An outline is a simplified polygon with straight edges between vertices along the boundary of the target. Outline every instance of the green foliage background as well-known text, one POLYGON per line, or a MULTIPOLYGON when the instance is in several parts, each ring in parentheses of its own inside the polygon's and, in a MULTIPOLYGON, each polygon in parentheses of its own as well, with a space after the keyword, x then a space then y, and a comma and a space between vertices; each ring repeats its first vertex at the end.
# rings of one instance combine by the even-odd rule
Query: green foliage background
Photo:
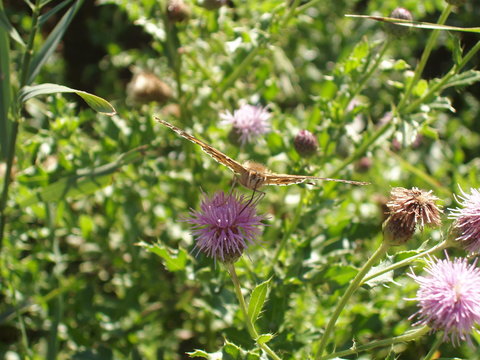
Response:
MULTIPOLYGON (((28 101, 19 136, 6 237, 1 254, 0 355, 5 358, 14 354, 35 359, 184 359, 197 348, 214 354, 228 341, 254 353, 254 345, 243 324, 231 283, 221 264, 191 252, 194 242, 182 217, 199 205, 201 194, 230 189, 232 174, 193 146, 152 120, 156 114, 201 138, 234 158, 258 160, 277 172, 312 174, 372 182, 367 188, 334 183, 268 189, 258 208, 270 217, 260 245, 251 247, 237 268, 246 295, 264 281, 271 278, 266 302, 256 327, 275 336, 268 344, 284 359, 306 359, 348 283, 381 241, 384 199, 392 186, 432 189, 446 207, 455 206, 454 193, 477 186, 480 138, 478 134, 479 91, 476 73, 470 72, 462 83, 428 99, 420 107, 401 119, 349 164, 344 163, 373 136, 398 101, 430 35, 430 30, 414 30, 404 39, 389 39, 378 22, 344 17, 346 13, 387 15, 398 5, 409 9, 417 20, 435 22, 445 5, 444 0, 408 1, 306 1, 290 16, 285 0, 241 1, 211 12, 190 1, 191 19, 169 26, 163 1, 101 0, 84 4, 61 44, 39 75, 38 82, 60 83, 94 93, 110 101, 118 111, 113 117, 97 114, 68 93, 28 101), (273 131, 255 144, 240 149, 229 141, 229 128, 220 123, 219 112, 236 109, 242 101, 270 106, 273 131), (181 116, 165 113, 166 106, 154 103, 138 106, 127 99, 126 86, 135 67, 153 72, 173 88, 174 96, 169 103, 179 105, 181 116), (307 162, 293 150, 293 138, 301 128, 316 133, 321 153, 307 162), (380 66, 351 102, 351 97, 384 42, 392 42, 380 66), (79 191, 68 191, 64 181, 83 181, 79 191)), ((337 350, 405 333, 412 325, 408 317, 417 310, 413 298, 417 285, 400 270, 380 286, 361 288, 341 315, 334 336, 337 350)), ((463 46, 467 50, 479 40, 478 35, 442 32, 414 97, 418 97, 450 69, 463 46)), ((362 359, 394 358, 411 359, 427 354, 435 334, 418 341, 358 355, 362 359)), ((391 251, 392 261, 413 255, 425 241, 438 242, 450 224, 446 217, 444 228, 419 234, 404 246, 391 251)), ((29 33, 30 13, 17 1, 3 1, 6 15, 24 38, 29 33)), ((469 1, 450 16, 449 24, 465 27, 477 26, 480 8, 469 1)), ((479 359, 476 347, 441 345, 441 356, 479 359)), ((11 43, 12 73, 19 70, 20 50, 11 43)), ((53 26, 47 22, 39 44, 53 26)), ((478 56, 469 63, 467 70, 476 68, 478 56)))

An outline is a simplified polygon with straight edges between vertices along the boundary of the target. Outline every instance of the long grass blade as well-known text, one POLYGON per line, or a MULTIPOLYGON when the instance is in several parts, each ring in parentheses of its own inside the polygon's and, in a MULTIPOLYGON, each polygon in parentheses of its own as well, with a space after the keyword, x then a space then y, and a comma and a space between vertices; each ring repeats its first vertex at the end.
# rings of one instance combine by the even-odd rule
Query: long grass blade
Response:
MULTIPOLYGON (((0 25, 0 49, 5 49, 0 52, 0 158, 3 159, 6 157, 8 150, 8 142, 10 130, 8 114, 9 112, 11 98, 10 79, 10 47, 8 30, 4 27, 0 25)), ((1 2, 0 4, 0 18, 5 17, 1 2)))
MULTIPOLYGON (((2 29, 7 32, 12 39, 17 42, 20 46, 24 47, 26 46, 23 40, 17 31, 11 24, 8 19, 5 13, 1 1, 0 3, 0 28, 4 28, 2 29)), ((1 49, 5 49, 2 46, 1 49)))
POLYGON ((69 9, 58 23, 50 34, 41 48, 32 60, 26 84, 31 84, 40 71, 43 66, 54 51, 74 17, 76 13, 82 4, 84 0, 77 0, 69 9))

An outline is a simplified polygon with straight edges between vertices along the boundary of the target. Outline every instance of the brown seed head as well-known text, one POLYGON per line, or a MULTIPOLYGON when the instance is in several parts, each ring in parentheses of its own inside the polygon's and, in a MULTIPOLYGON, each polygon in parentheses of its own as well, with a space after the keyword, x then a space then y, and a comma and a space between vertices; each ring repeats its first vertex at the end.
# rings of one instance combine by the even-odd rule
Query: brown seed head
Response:
POLYGON ((410 239, 413 235, 417 226, 421 229, 426 225, 433 227, 441 226, 441 219, 440 217, 441 211, 435 202, 440 199, 433 195, 431 191, 426 191, 416 188, 408 189, 397 187, 392 189, 391 193, 391 197, 387 205, 389 217, 384 225, 384 234, 386 239, 394 244, 400 244, 405 242, 410 239))
POLYGON ((136 74, 135 74, 130 83, 128 84, 127 89, 128 96, 135 102, 140 104, 152 102, 164 103, 173 97, 173 92, 169 86, 155 75, 148 72, 141 72, 136 74))

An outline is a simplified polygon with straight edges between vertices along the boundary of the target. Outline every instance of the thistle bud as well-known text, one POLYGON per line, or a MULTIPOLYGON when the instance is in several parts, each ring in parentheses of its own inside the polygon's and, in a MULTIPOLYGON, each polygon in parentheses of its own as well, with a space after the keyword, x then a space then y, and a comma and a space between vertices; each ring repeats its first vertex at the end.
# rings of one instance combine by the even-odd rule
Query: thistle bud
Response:
POLYGON ((371 158, 366 156, 365 156, 361 158, 355 163, 355 170, 360 173, 365 173, 369 171, 372 166, 373 162, 371 158))
MULTIPOLYGON (((402 37, 409 33, 411 27, 405 27, 405 26, 388 23, 385 26, 386 32, 391 35, 397 37, 402 37)), ((401 7, 394 9, 390 15, 391 18, 393 18, 412 21, 413 19, 412 14, 407 10, 401 7)))
POLYGON ((147 72, 141 72, 134 75, 134 76, 127 86, 128 97, 135 102, 140 104, 153 102, 164 103, 171 98, 173 95, 171 88, 154 74, 147 72))
POLYGON ((391 190, 391 198, 387 204, 389 216, 383 226, 384 237, 384 241, 388 241, 392 245, 400 245, 412 238, 417 226, 421 229, 426 225, 433 227, 441 225, 440 215, 441 211, 435 203, 439 198, 431 194, 431 191, 424 191, 417 188, 407 189, 398 187, 391 190))
POLYGON ((318 142, 316 137, 312 133, 307 130, 301 130, 294 139, 294 145, 295 149, 300 156, 305 158, 309 157, 313 155, 317 152, 318 148, 318 142))
POLYGON ((182 1, 184 0, 169 0, 167 4, 167 16, 170 21, 175 22, 181 22, 187 20, 190 16, 190 8, 182 1))

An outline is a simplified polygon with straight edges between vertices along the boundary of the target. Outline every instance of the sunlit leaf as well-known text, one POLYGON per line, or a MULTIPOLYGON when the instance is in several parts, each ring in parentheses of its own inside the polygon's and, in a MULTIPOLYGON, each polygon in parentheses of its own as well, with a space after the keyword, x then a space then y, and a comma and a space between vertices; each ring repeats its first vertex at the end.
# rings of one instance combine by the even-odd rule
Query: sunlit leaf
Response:
POLYGON ((74 93, 83 98, 88 105, 94 110, 101 113, 111 116, 115 114, 116 112, 115 108, 109 102, 102 98, 92 94, 79 90, 73 89, 62 85, 46 83, 38 85, 30 86, 26 86, 21 89, 19 93, 19 101, 24 102, 36 96, 41 95, 51 94, 58 93, 74 93))
POLYGON ((452 77, 445 83, 444 88, 455 86, 465 86, 473 84, 480 81, 480 71, 474 70, 469 70, 462 73, 455 75, 452 77))
POLYGON ((257 342, 262 344, 266 343, 272 339, 273 338, 273 334, 262 334, 261 336, 260 334, 256 340, 257 342))
POLYGON ((252 323, 255 323, 259 315, 264 304, 269 286, 270 280, 268 280, 256 286, 252 293, 248 306, 248 315, 252 323))
POLYGON ((177 271, 184 270, 187 262, 188 256, 187 252, 183 249, 176 250, 169 248, 164 245, 160 243, 154 244, 149 244, 141 241, 138 245, 157 255, 165 261, 163 263, 167 270, 174 272, 177 271))

